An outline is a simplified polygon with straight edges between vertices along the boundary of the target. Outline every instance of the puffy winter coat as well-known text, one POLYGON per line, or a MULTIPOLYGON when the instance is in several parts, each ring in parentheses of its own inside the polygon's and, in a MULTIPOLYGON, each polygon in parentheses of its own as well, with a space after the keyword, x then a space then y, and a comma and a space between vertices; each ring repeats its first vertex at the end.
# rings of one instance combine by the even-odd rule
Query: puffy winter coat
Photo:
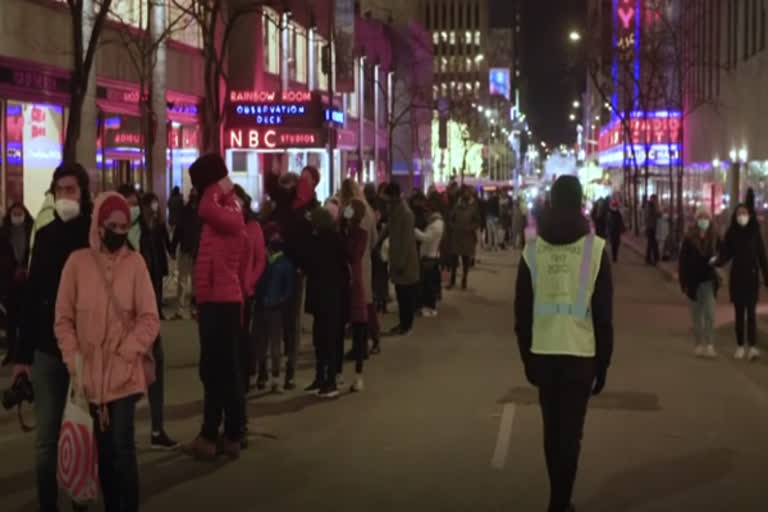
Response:
MULTIPOLYGON (((77 250, 71 254, 63 270, 56 302, 54 331, 65 363, 71 371, 75 371, 75 356, 78 352, 83 358, 82 382, 87 400, 95 404, 105 404, 124 397, 145 393, 154 376, 146 371, 146 367, 155 368, 152 359, 152 346, 158 335, 160 327, 155 293, 145 262, 139 253, 124 247, 112 256, 100 251, 101 244, 96 223, 92 223, 90 230, 90 248, 77 250), (111 294, 105 284, 105 277, 111 284, 111 294)), ((107 192, 97 198, 95 212, 105 198, 117 193, 107 192)))
POLYGON ((251 245, 246 234, 244 218, 233 192, 225 193, 217 182, 206 189, 200 201, 199 215, 203 224, 198 255, 195 266, 194 279, 197 303, 243 303, 250 282, 251 264, 251 245))

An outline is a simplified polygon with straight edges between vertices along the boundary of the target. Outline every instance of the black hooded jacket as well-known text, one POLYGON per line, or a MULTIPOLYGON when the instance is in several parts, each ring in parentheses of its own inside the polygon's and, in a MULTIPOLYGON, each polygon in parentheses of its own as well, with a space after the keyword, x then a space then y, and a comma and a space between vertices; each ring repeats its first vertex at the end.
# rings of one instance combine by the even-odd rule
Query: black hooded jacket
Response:
POLYGON ((63 268, 71 253, 76 250, 89 247, 89 238, 91 219, 91 210, 85 210, 77 217, 67 222, 63 222, 57 213, 54 220, 39 230, 36 234, 29 268, 25 304, 22 315, 21 336, 17 349, 16 363, 32 364, 35 349, 60 358, 61 354, 54 333, 54 316, 59 284, 63 268))
MULTIPOLYGON (((605 370, 609 367, 613 349, 613 287, 609 254, 604 251, 591 302, 591 312, 593 320, 596 345, 595 363, 598 370, 605 370)), ((515 312, 515 330, 522 359, 527 368, 533 360, 531 351, 533 330, 533 319, 534 299, 532 277, 525 260, 521 256, 516 285, 515 312)), ((575 242, 590 233, 588 220, 578 213, 548 209, 542 216, 537 235, 548 243, 555 245, 567 245, 575 242)), ((567 356, 549 356, 575 361, 586 359, 567 356)))
POLYGON ((729 228, 720 249, 719 255, 715 265, 720 267, 732 261, 730 273, 729 284, 730 297, 732 302, 745 304, 756 303, 759 297, 760 272, 762 272, 763 280, 768 285, 768 263, 766 259, 764 242, 760 230, 760 226, 755 217, 750 214, 750 220, 747 225, 743 227, 739 225, 736 219, 736 212, 740 208, 736 208, 729 228))

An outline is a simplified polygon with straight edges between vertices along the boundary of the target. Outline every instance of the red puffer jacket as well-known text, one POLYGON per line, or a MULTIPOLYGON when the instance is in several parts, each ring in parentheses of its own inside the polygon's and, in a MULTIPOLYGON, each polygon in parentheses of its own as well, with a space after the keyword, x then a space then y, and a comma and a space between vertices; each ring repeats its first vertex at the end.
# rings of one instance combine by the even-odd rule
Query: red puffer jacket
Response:
POLYGON ((194 276, 197 303, 242 303, 247 288, 251 280, 250 276, 252 265, 251 245, 246 234, 244 218, 233 193, 225 193, 217 183, 208 187, 200 200, 199 215, 203 224, 194 276))

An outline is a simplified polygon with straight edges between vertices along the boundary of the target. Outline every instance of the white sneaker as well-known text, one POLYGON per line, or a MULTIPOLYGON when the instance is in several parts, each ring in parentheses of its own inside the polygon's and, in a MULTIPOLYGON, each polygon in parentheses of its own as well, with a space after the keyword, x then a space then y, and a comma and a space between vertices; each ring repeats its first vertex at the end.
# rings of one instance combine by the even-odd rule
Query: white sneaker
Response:
POLYGON ((354 383, 352 384, 351 389, 352 392, 362 392, 364 389, 363 377, 357 377, 354 383))
POLYGON ((437 316, 437 310, 426 308, 425 307, 422 311, 422 316, 432 318, 437 316))
POLYGON ((698 357, 704 357, 705 353, 705 349, 704 345, 696 345, 694 351, 695 356, 698 357))
POLYGON ((734 357, 735 359, 739 360, 743 360, 745 357, 745 350, 743 346, 739 346, 736 351, 734 357))
POLYGON ((758 359, 760 356, 760 351, 755 347, 750 347, 748 351, 748 360, 752 361, 758 359))
POLYGON ((706 346, 705 353, 707 357, 711 358, 715 358, 717 355, 717 353, 713 344, 710 344, 706 346))

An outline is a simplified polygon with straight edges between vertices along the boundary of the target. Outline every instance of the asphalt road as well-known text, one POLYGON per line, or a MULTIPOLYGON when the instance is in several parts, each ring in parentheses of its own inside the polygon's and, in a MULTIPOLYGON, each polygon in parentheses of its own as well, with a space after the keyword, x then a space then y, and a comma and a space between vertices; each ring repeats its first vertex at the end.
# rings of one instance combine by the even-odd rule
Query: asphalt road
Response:
MULTIPOLYGON (((197 510, 258 511, 425 511, 545 511, 548 491, 542 452, 541 423, 535 391, 525 383, 513 334, 513 295, 517 256, 509 252, 484 255, 470 279, 470 290, 446 292, 439 318, 419 320, 412 337, 384 341, 383 354, 373 358, 367 368, 365 392, 324 403, 298 392, 279 396, 253 396, 250 402, 252 444, 237 462, 198 463, 177 452, 161 453, 148 451, 148 414, 143 407, 138 423, 143 511, 197 510)), ((725 356, 713 361, 693 358, 687 307, 674 286, 627 252, 627 262, 616 266, 616 350, 605 393, 591 402, 575 496, 576 510, 613 512, 758 511, 768 510, 768 490, 764 475, 768 452, 768 356, 757 363, 736 362, 725 356)), ((192 322, 175 322, 163 325, 169 371, 167 395, 167 431, 179 439, 190 440, 199 429, 201 387, 196 373, 197 337, 192 322)), ((13 415, 0 411, 0 511, 34 510, 33 437, 18 432, 13 415)), ((718 334, 721 352, 730 355, 734 345, 727 305, 720 305, 718 334)), ((311 354, 307 350, 298 382, 311 380, 311 354)), ((385 329, 396 321, 392 313, 381 320, 385 329)), ((353 369, 348 364, 346 375, 350 382, 353 369)), ((7 383, 7 370, 0 377, 7 383)))

